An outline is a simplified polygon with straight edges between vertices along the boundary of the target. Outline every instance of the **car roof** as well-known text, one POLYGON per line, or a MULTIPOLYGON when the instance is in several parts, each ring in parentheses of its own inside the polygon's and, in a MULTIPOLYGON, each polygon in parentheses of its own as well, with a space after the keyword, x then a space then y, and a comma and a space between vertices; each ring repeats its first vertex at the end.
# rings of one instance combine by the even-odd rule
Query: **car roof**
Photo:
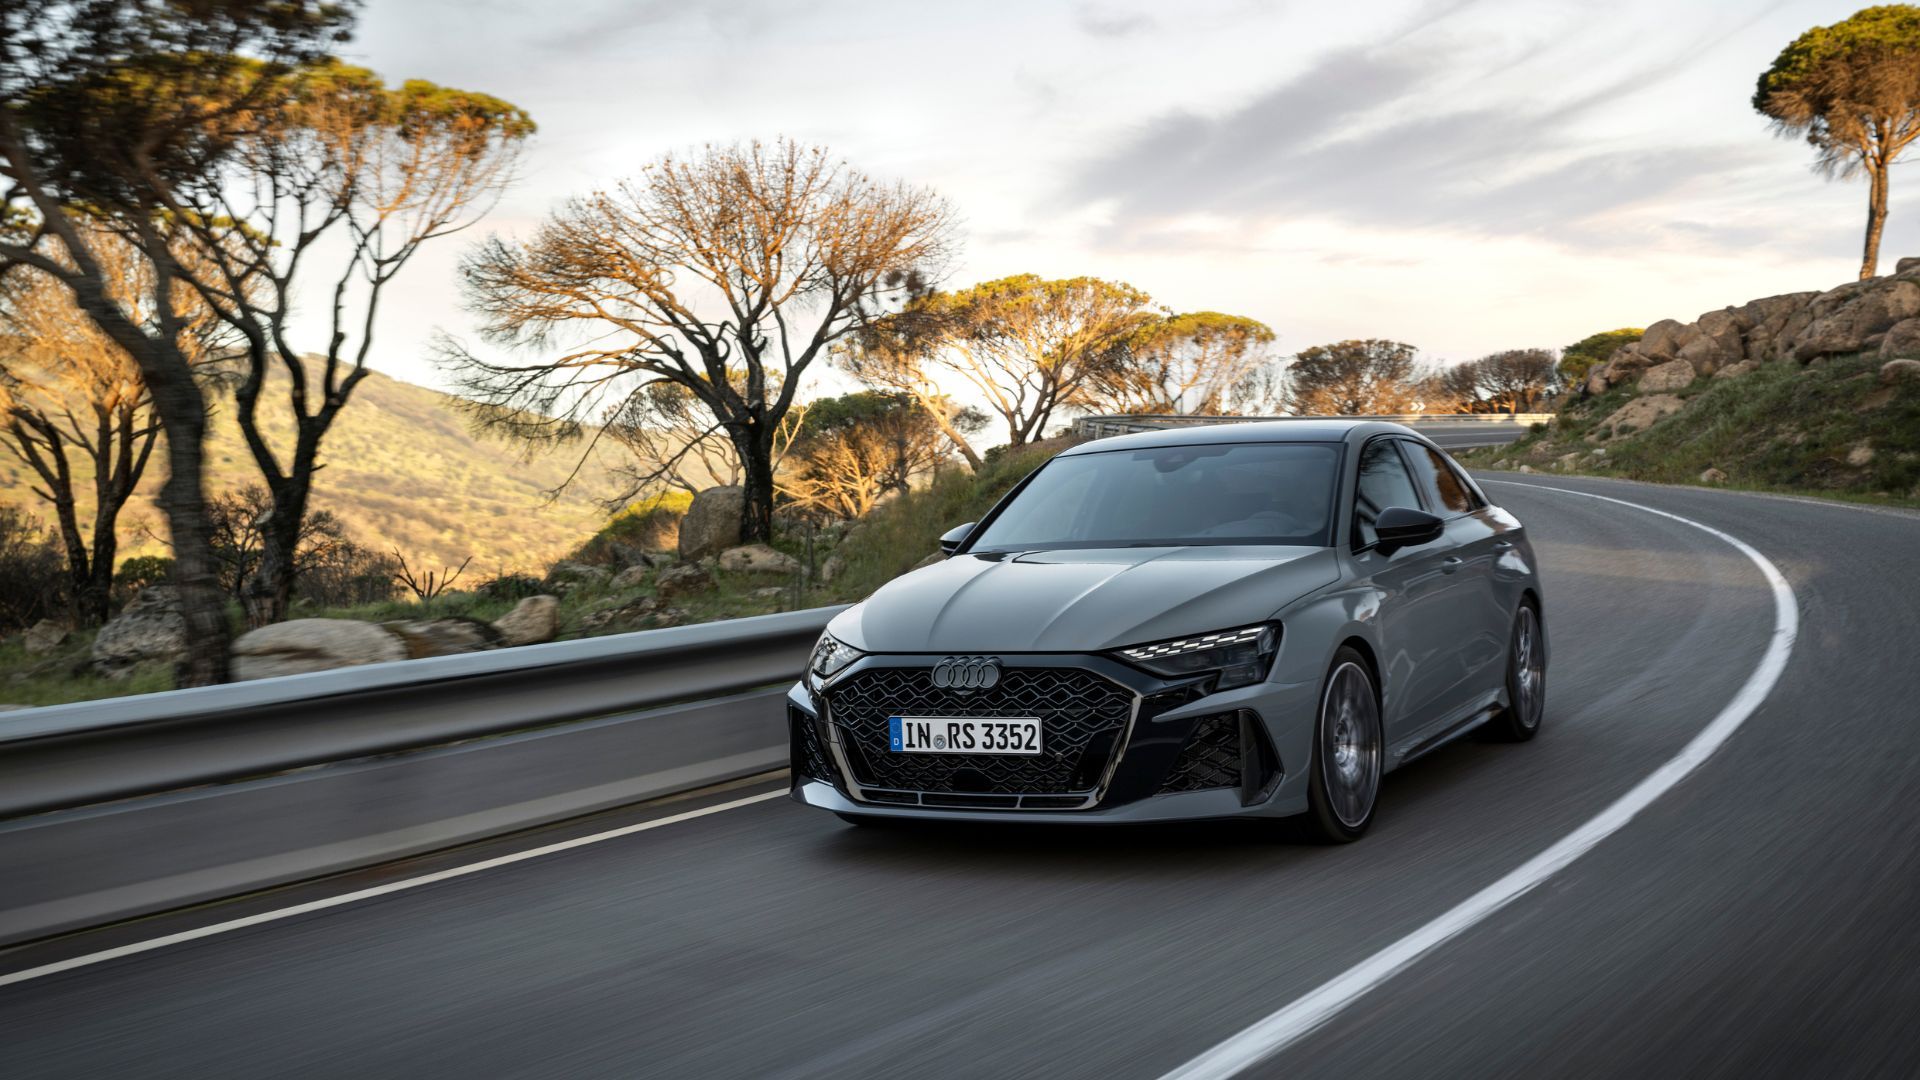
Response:
POLYGON ((1097 439, 1062 451, 1061 456, 1153 447, 1230 443, 1295 442, 1356 442, 1378 434, 1395 434, 1423 438, 1413 429, 1401 424, 1376 420, 1333 418, 1313 418, 1215 423, 1165 428, 1097 439))

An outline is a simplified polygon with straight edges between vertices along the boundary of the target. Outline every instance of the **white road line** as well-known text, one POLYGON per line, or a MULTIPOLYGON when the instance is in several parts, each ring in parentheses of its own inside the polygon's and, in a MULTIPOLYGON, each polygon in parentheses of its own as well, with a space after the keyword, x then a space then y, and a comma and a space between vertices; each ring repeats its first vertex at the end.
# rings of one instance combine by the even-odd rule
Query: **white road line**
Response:
POLYGON ((1798 628, 1797 598, 1777 567, 1754 548, 1730 534, 1688 518, 1637 503, 1576 490, 1516 482, 1488 481, 1597 499, 1637 509, 1697 528, 1733 546, 1757 566, 1772 590, 1776 615, 1770 641, 1761 661, 1732 700, 1679 753, 1582 826, 1503 877, 1435 919, 1300 998, 1167 1074, 1161 1080, 1192 1080, 1233 1076, 1296 1042, 1433 949, 1481 921, 1552 876, 1620 828, 1706 761, 1752 714, 1772 690, 1789 659, 1798 628))
POLYGON ((313 912, 338 907, 553 854, 785 796, 787 792, 781 789, 696 809, 382 885, 210 925, 1 975, 0 987, 124 957, 313 912))

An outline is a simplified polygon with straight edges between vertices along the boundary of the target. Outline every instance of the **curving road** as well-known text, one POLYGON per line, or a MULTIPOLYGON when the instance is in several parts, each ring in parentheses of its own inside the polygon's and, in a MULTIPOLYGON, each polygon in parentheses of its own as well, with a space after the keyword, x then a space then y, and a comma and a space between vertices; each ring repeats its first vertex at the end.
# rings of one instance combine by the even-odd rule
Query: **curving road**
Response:
MULTIPOLYGON (((0 987, 0 1073, 8 1077, 189 1076, 1162 1076, 1369 959, 1573 832, 1679 753, 1754 677, 1774 628, 1774 594, 1753 562, 1725 542, 1682 522, 1544 487, 1594 491, 1683 515, 1747 541, 1786 575, 1801 627, 1778 684, 1714 757, 1570 866, 1419 958, 1247 1076, 1920 1076, 1920 552, 1920 516, 1738 494, 1561 478, 1502 476, 1491 492, 1530 523, 1545 566, 1554 654, 1547 730, 1524 747, 1461 742, 1390 778, 1376 830, 1359 846, 1290 847, 1255 829, 864 831, 774 797, 447 880, 0 987)), ((67 956, 730 801, 772 784, 595 819, 541 836, 58 944, 67 956)), ((55 959, 45 948, 0 958, 0 973, 55 959)))

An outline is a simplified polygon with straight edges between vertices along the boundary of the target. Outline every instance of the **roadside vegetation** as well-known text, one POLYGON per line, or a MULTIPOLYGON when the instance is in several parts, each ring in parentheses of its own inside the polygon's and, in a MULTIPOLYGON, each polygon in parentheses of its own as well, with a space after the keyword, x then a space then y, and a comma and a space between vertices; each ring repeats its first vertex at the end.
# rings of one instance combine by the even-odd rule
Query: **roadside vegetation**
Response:
POLYGON ((1797 364, 1767 364, 1735 379, 1703 379, 1675 392, 1685 407, 1640 429, 1624 426, 1608 439, 1602 423, 1636 396, 1631 383, 1566 406, 1551 423, 1508 446, 1469 451, 1460 456, 1470 467, 1565 472, 1667 483, 1705 485, 1828 497, 1905 506, 1920 506, 1920 395, 1909 385, 1884 385, 1877 375, 1885 361, 1871 354, 1829 358, 1803 369, 1797 364))

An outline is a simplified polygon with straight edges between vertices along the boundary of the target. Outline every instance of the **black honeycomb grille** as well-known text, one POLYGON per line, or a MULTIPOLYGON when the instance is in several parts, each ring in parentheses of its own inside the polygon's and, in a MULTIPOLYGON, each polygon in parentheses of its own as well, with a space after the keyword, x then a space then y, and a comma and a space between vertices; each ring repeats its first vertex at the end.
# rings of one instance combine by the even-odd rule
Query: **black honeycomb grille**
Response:
POLYGON ((1008 668, 995 687, 965 692, 933 687, 930 668, 875 668, 852 676, 831 691, 830 716, 847 744, 849 764, 860 785, 921 792, 1041 795, 1087 791, 1097 786, 1128 722, 1134 698, 1130 691, 1089 672, 1076 669, 1008 668), (889 717, 896 716, 1038 717, 1042 722, 1042 754, 1032 756, 977 754, 897 754, 889 752, 889 717))
POLYGON ((803 753, 803 766, 808 775, 816 779, 832 782, 835 776, 827 761, 814 718, 789 706, 790 721, 798 733, 803 753))
POLYGON ((1181 792, 1238 787, 1242 779, 1240 726, 1238 714, 1227 713, 1204 717, 1199 720, 1161 787, 1161 792, 1181 792))

